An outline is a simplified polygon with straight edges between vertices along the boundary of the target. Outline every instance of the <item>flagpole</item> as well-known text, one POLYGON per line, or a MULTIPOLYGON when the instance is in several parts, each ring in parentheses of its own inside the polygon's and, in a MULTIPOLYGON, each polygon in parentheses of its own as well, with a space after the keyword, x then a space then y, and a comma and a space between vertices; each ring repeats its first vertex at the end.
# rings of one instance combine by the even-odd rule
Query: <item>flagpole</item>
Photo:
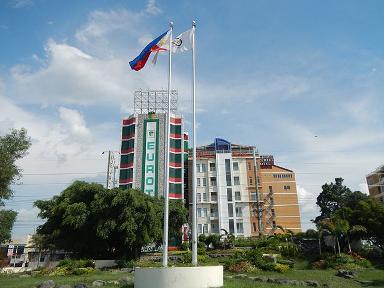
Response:
POLYGON ((192 91, 193 113, 193 122, 192 126, 193 134, 193 150, 192 173, 192 265, 197 267, 197 217, 196 212, 197 214, 196 195, 196 112, 195 89, 195 34, 196 22, 192 20, 192 91))
POLYGON ((169 40, 169 53, 168 86, 168 103, 167 122, 166 120, 167 126, 167 132, 166 136, 167 138, 167 142, 165 160, 166 165, 165 166, 164 202, 164 219, 163 240, 163 256, 162 263, 163 267, 168 267, 168 235, 169 213, 169 165, 170 131, 170 124, 171 102, 171 69, 172 63, 171 58, 172 50, 171 52, 172 44, 172 40, 173 24, 172 20, 169 24, 170 29, 169 40))

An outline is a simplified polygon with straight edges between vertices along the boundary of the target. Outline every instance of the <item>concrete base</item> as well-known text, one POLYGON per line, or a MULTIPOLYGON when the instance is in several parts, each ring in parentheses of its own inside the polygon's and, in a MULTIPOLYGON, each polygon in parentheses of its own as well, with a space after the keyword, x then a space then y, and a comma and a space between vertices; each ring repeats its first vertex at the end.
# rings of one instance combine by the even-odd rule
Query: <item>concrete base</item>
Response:
POLYGON ((223 266, 200 266, 198 267, 184 267, 150 268, 135 268, 134 285, 135 288, 149 288, 153 287, 160 288, 202 288, 223 287, 223 266))

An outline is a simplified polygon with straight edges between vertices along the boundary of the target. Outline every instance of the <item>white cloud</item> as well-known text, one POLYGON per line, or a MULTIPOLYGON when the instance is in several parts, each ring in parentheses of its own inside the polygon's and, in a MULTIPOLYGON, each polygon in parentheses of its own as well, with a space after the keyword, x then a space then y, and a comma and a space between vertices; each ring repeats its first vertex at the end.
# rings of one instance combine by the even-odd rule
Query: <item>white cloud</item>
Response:
POLYGON ((153 15, 157 15, 162 13, 162 11, 157 5, 156 0, 148 0, 145 10, 148 13, 153 15))
POLYGON ((91 134, 90 130, 86 127, 86 124, 84 120, 83 115, 81 115, 79 111, 73 109, 69 109, 64 107, 60 107, 59 110, 60 117, 63 122, 64 126, 64 131, 69 135, 75 139, 81 139, 90 140, 91 134))
POLYGON ((35 5, 33 4, 35 3, 31 0, 12 0, 12 7, 15 8, 23 8, 27 7, 35 5))

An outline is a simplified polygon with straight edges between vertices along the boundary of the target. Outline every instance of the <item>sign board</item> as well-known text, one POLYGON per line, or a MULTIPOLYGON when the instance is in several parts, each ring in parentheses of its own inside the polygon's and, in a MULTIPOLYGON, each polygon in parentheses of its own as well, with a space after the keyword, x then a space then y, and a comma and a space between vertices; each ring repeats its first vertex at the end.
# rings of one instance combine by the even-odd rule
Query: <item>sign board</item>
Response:
POLYGON ((159 119, 144 119, 144 134, 142 162, 143 163, 142 170, 142 191, 147 194, 151 196, 157 196, 158 190, 158 165, 159 133, 159 119))
POLYGON ((13 255, 14 247, 15 246, 11 244, 9 245, 8 246, 7 257, 12 257, 13 255))

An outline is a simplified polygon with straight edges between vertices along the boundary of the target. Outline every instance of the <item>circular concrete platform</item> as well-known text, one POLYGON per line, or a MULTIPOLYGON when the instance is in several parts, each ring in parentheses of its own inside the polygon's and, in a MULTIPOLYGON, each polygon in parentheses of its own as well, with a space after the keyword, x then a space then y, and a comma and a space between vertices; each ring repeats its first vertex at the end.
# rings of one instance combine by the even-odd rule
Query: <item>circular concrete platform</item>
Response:
POLYGON ((198 267, 182 267, 140 268, 139 267, 135 268, 134 285, 135 288, 149 288, 153 287, 160 288, 202 288, 223 287, 223 266, 200 266, 198 267))

